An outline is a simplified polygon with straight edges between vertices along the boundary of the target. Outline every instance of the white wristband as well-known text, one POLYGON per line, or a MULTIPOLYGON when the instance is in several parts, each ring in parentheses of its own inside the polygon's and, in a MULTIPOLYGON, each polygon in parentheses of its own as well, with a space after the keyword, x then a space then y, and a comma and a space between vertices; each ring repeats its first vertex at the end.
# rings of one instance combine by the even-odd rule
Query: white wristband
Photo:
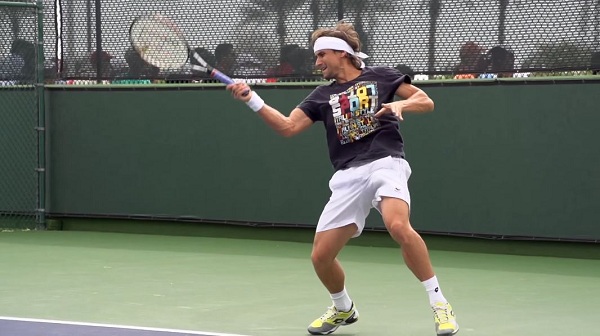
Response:
POLYGON ((263 100, 256 92, 252 91, 252 95, 249 101, 245 103, 255 112, 258 112, 265 104, 263 100))

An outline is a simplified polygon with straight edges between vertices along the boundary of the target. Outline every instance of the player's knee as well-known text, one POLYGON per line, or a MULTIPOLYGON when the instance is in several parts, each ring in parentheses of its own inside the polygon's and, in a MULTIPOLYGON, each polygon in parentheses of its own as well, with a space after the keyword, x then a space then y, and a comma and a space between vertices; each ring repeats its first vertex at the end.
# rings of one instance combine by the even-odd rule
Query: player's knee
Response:
POLYGON ((402 244, 411 240, 414 233, 414 231, 412 228, 408 219, 398 219, 385 224, 390 234, 398 243, 402 244))
POLYGON ((311 259, 313 266, 317 267, 320 266, 324 266, 330 264, 335 258, 335 256, 322 249, 313 249, 312 253, 311 254, 311 259))

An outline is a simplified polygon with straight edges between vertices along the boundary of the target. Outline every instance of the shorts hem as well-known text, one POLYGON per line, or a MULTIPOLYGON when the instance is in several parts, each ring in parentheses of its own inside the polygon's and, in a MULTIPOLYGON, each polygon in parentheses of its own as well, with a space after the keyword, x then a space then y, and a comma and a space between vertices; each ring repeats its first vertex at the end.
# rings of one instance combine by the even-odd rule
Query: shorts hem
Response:
POLYGON ((411 206, 410 197, 408 200, 404 197, 396 195, 392 195, 382 194, 381 195, 377 195, 375 199, 372 202, 373 207, 375 208, 381 213, 380 203, 381 203, 383 197, 393 198, 398 199, 404 201, 408 206, 410 211, 411 206))
POLYGON ((364 228, 364 223, 362 226, 355 220, 349 219, 351 220, 345 221, 340 221, 333 223, 328 223, 327 226, 317 226, 316 230, 315 231, 316 233, 321 232, 323 232, 343 227, 354 224, 357 228, 356 233, 351 237, 353 238, 358 237, 362 232, 364 228), (341 223, 346 223, 344 224, 339 224, 341 223))

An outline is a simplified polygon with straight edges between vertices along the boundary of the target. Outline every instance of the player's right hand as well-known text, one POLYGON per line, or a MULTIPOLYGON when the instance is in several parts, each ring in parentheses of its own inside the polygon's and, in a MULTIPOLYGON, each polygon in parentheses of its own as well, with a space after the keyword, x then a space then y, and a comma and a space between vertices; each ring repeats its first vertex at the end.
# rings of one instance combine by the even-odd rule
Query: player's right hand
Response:
POLYGON ((246 83, 240 82, 241 83, 236 83, 227 85, 227 90, 231 91, 233 97, 238 100, 245 102, 249 101, 252 95, 252 93, 250 88, 246 83))

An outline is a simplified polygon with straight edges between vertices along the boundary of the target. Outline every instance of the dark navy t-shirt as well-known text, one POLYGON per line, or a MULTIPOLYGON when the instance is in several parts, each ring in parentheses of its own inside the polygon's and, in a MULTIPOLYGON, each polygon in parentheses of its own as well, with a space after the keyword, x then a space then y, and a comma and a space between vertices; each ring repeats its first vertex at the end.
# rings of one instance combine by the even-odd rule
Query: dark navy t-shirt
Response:
POLYGON ((403 141, 399 128, 398 118, 388 113, 380 118, 375 118, 374 114, 381 108, 381 104, 392 102, 396 91, 402 83, 411 83, 410 77, 404 75, 392 68, 380 67, 365 67, 360 76, 353 80, 342 84, 336 82, 318 87, 297 106, 313 121, 321 121, 325 124, 330 159, 336 171, 360 164, 373 161, 387 156, 404 157, 403 141))

